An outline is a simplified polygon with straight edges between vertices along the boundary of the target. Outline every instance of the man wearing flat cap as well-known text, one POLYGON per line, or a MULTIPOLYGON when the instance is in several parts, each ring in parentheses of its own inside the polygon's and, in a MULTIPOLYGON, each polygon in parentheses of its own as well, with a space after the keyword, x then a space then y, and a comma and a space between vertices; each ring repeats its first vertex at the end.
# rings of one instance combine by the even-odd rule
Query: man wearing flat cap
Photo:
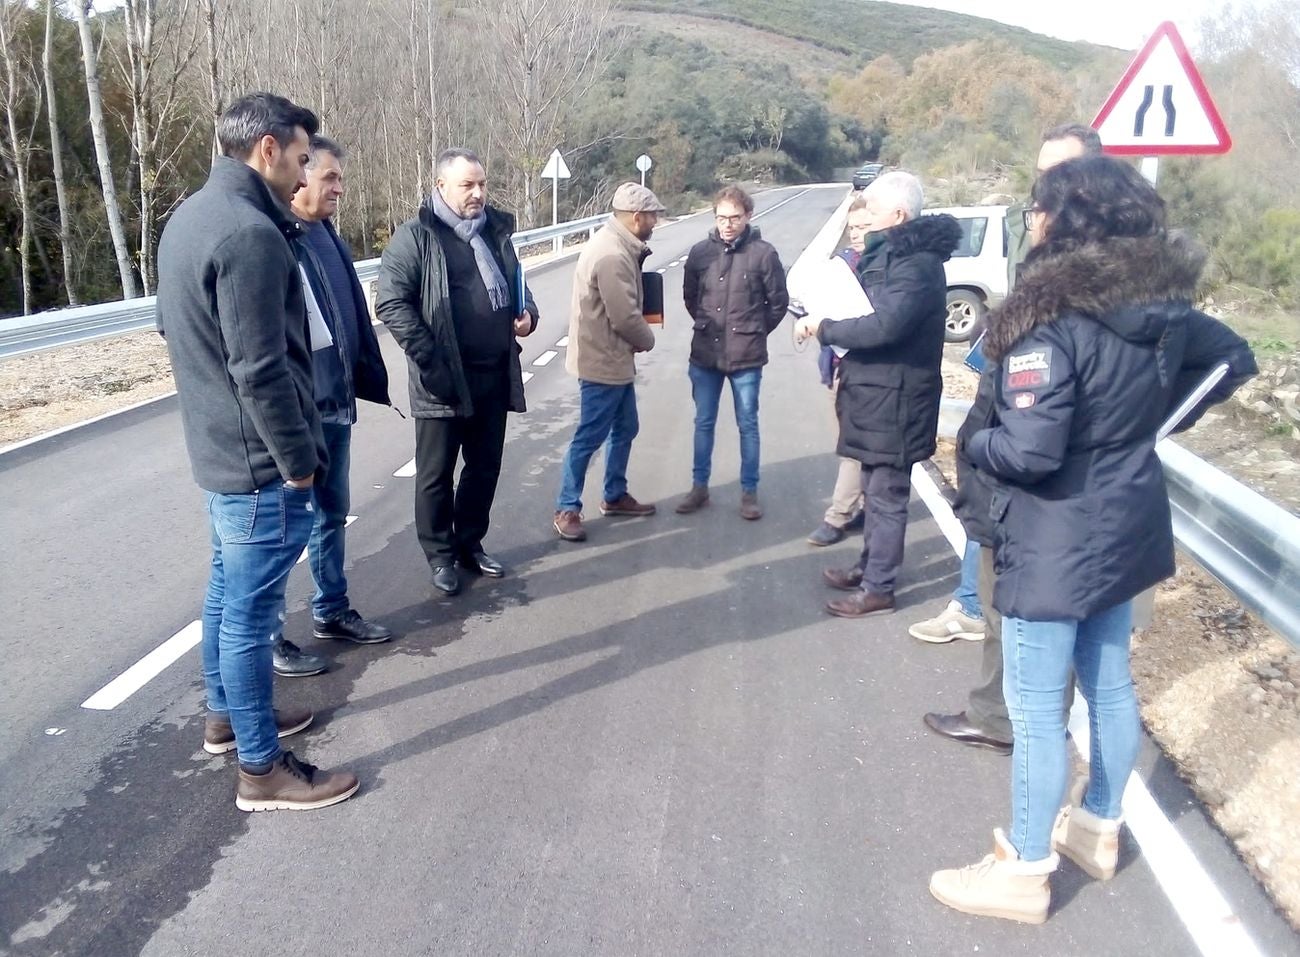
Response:
POLYGON ((651 351, 656 340, 643 315, 642 264, 651 252, 646 244, 665 208, 649 188, 628 182, 615 190, 610 221, 584 246, 577 262, 573 287, 566 369, 580 380, 580 419, 563 464, 562 488, 557 499, 554 529, 566 541, 583 541, 587 537, 582 522, 582 495, 590 458, 606 440, 604 489, 599 511, 604 515, 641 517, 655 514, 655 505, 640 502, 628 493, 626 473, 632 443, 639 428, 634 387, 636 353, 651 351))

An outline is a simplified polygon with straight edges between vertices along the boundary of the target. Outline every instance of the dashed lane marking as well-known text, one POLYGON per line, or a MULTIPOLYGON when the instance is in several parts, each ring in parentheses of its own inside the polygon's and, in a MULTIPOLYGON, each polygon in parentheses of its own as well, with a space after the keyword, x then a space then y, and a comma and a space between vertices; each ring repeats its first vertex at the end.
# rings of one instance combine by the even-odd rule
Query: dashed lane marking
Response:
POLYGON ((522 379, 525 384, 533 378, 535 374, 529 371, 522 372, 522 379))
POLYGON ((553 350, 548 350, 533 360, 532 365, 538 367, 543 367, 549 364, 559 354, 553 350))
POLYGON ((115 708, 186 653, 200 643, 202 636, 201 621, 193 621, 161 645, 150 652, 125 671, 83 702, 81 707, 93 710, 111 710, 115 708))
POLYGON ((393 473, 394 477, 413 477, 416 473, 416 463, 414 457, 393 473))
POLYGON ((558 340, 555 344, 557 348, 563 348, 568 346, 569 340, 569 336, 565 335, 558 340))

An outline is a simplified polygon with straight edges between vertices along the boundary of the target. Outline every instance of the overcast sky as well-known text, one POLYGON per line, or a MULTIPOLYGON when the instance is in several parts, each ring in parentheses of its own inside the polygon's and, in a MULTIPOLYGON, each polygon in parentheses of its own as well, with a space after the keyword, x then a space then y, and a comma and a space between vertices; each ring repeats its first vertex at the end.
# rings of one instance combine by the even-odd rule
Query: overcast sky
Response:
POLYGON ((1262 6, 1265 0, 1235 0, 1230 4, 1224 0, 892 0, 909 5, 938 8, 996 20, 1066 40, 1083 40, 1128 49, 1136 49, 1162 21, 1172 20, 1193 51, 1199 40, 1198 24, 1204 16, 1217 13, 1230 5, 1239 10, 1262 6))

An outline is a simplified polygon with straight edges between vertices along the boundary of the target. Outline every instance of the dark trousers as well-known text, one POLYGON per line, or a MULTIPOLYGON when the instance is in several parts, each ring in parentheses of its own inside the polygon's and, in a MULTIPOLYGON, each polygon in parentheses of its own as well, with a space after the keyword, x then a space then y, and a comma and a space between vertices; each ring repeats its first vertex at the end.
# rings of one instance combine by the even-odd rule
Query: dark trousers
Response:
POLYGON ((977 590, 984 616, 984 637, 979 684, 970 691, 967 715, 969 721, 989 736, 1008 743, 1012 742, 1013 736, 1003 692, 1002 615, 993 607, 992 599, 994 582, 993 549, 981 546, 979 556, 979 569, 977 590))
POLYGON ((453 564, 457 558, 482 550, 482 541, 489 529, 491 511, 502 463, 509 398, 502 387, 473 396, 474 413, 468 417, 416 418, 416 474, 415 515, 418 538, 431 568, 453 564), (463 457, 464 464, 457 483, 453 484, 457 461, 463 457))
MULTIPOLYGON (((1008 743, 1013 742, 1013 733, 1004 696, 1003 621, 1002 616, 993 605, 993 592, 995 579, 993 549, 981 546, 977 590, 984 614, 985 630, 982 652, 980 683, 970 691, 967 712, 968 721, 988 735, 1008 743)), ((1072 671, 1065 687, 1063 706, 1066 723, 1074 699, 1075 687, 1074 675, 1072 671)))
POLYGON ((862 469, 862 487, 864 494, 864 542, 859 564, 863 572, 862 589, 873 594, 893 594, 898 570, 902 563, 910 488, 910 471, 886 466, 870 466, 863 464, 862 469))

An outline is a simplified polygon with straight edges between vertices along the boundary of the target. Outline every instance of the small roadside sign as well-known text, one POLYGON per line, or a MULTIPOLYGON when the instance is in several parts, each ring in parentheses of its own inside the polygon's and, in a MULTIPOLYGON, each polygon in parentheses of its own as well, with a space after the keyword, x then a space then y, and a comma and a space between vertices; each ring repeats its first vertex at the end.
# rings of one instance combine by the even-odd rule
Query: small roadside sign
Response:
POLYGON ((648 171, 652 168, 653 164, 652 158, 648 155, 643 153, 638 156, 635 162, 636 168, 643 173, 648 171))
POLYGON ((1133 60, 1093 121, 1106 153, 1116 155, 1142 156, 1214 154, 1228 152, 1232 141, 1204 82, 1174 24, 1167 21, 1159 26, 1133 60))
POLYGON ((562 179, 570 178, 570 171, 558 148, 553 150, 541 174, 541 178, 562 179))

